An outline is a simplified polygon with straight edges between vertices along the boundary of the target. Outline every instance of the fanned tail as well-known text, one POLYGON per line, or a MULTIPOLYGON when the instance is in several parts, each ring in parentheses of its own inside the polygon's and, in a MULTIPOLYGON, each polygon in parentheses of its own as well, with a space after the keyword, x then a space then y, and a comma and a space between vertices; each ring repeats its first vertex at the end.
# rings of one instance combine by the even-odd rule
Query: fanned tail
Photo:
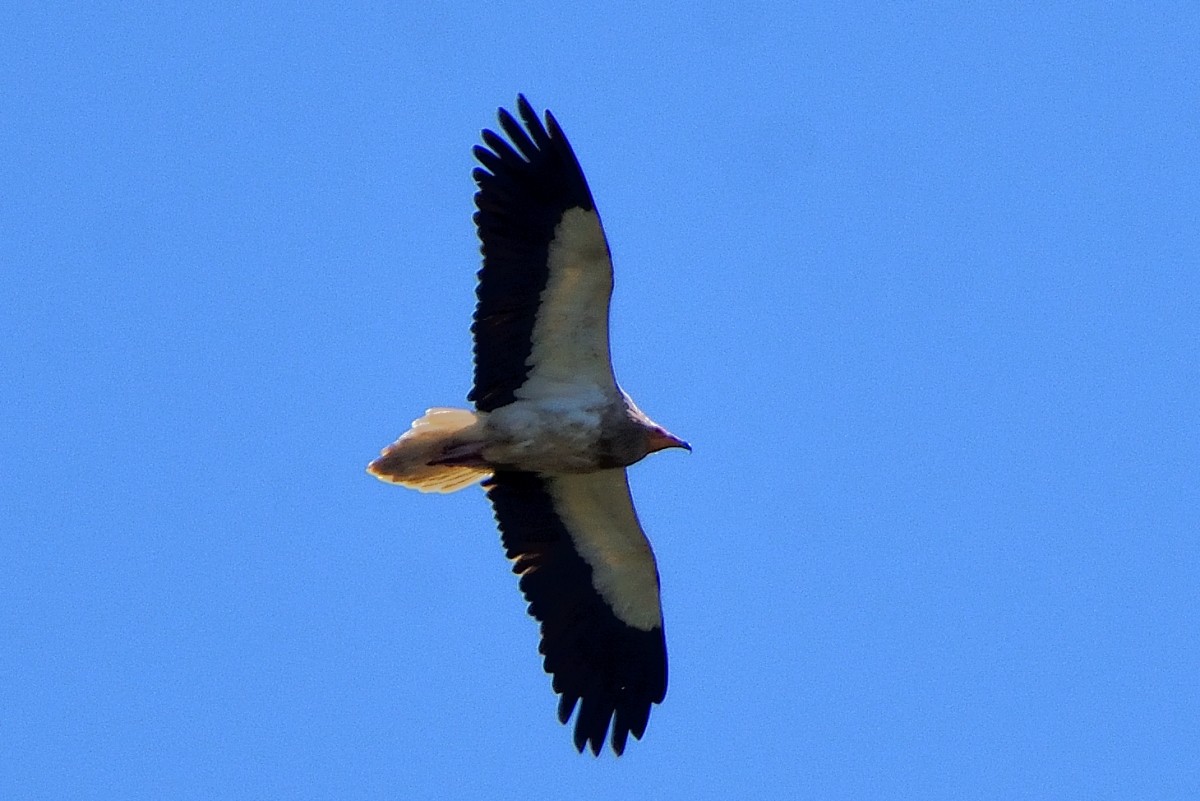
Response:
POLYGON ((425 492, 447 493, 456 491, 482 480, 491 474, 492 470, 482 463, 478 453, 481 446, 481 417, 470 410, 438 407, 427 410, 425 415, 413 422, 412 427, 397 440, 382 451, 380 456, 367 467, 368 472, 381 480, 425 492))

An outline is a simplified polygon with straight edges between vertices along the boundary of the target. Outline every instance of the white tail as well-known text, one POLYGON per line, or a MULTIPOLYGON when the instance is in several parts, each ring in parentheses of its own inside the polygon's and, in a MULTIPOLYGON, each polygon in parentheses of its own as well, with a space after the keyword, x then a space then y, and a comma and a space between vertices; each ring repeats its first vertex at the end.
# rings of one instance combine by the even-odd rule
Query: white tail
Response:
POLYGON ((425 415, 413 422, 411 429, 381 452, 381 456, 368 466, 367 471, 381 480, 426 492, 450 493, 486 478, 492 471, 478 462, 478 452, 482 442, 480 428, 482 417, 471 411, 461 409, 438 407, 428 409, 425 415), (456 463, 437 463, 449 459, 456 463))

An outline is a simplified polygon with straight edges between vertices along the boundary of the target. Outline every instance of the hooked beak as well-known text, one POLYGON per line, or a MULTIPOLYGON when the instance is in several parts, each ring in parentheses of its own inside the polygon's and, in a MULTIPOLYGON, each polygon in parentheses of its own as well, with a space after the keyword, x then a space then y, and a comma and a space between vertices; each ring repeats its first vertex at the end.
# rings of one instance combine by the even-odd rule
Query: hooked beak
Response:
POLYGON ((681 448, 691 452, 692 450, 690 444, 662 429, 658 429, 651 433, 649 441, 650 445, 650 453, 669 448, 681 448))

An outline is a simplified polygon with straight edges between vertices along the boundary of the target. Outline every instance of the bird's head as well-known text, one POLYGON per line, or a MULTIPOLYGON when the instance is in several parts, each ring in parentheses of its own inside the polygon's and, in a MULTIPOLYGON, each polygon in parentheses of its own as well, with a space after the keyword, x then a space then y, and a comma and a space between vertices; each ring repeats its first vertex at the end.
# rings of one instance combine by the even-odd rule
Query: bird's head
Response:
POLYGON ((691 453, 692 448, 687 442, 675 436, 649 418, 645 413, 640 410, 629 395, 622 390, 622 394, 625 406, 625 411, 630 421, 641 436, 634 441, 644 446, 644 450, 634 458, 639 460, 650 453, 669 448, 683 448, 691 453))
POLYGON ((669 448, 682 448, 690 452, 692 449, 689 443, 673 435, 660 426, 652 425, 647 431, 648 454, 661 450, 669 448))

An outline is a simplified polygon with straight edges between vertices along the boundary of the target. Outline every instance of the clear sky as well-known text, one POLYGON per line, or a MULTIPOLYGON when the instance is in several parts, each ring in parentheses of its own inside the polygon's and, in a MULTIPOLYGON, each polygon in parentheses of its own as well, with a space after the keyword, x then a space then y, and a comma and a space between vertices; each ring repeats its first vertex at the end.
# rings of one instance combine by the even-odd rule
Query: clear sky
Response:
POLYGON ((700 3, 345 4, 327 11, 287 4, 5 5, 0 20, 0 791, 2 799, 975 798, 1197 799, 1200 789, 1200 10, 1194 3, 914 4, 700 3), (519 91, 560 118, 589 177, 617 261, 612 343, 618 377, 645 410, 696 448, 657 454, 631 470, 635 499, 659 558, 671 664, 669 695, 622 759, 576 755, 536 653, 536 639, 481 491, 429 497, 374 481, 363 466, 428 406, 462 404, 471 379, 469 331, 478 246, 472 223, 471 145, 519 91))

